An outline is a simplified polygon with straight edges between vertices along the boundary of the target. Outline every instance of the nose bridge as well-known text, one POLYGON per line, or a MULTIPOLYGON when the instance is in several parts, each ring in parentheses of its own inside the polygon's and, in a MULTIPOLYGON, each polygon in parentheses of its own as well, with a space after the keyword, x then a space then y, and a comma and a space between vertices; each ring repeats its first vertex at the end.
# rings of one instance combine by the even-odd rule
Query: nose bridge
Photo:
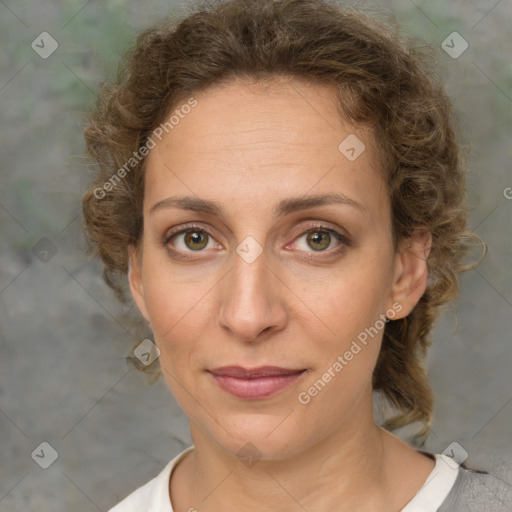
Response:
POLYGON ((262 248, 258 249, 251 240, 246 240, 237 247, 237 254, 233 256, 232 269, 223 287, 219 317, 221 326, 231 331, 236 337, 246 340, 255 340, 261 332, 271 327, 282 327, 285 320, 285 309, 280 296, 276 278, 272 271, 268 268, 265 254, 262 248))

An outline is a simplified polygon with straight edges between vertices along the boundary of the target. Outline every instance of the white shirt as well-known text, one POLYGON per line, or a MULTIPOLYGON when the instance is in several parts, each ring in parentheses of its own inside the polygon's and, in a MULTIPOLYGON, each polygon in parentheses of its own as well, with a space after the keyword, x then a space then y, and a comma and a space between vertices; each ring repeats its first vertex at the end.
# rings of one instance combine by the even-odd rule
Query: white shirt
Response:
MULTIPOLYGON (((109 510, 109 512, 174 512, 169 495, 169 483, 173 471, 182 458, 194 448, 192 445, 179 454, 167 464, 160 474, 133 492, 117 505, 109 510)), ((444 455, 435 454, 436 463, 434 468, 419 491, 400 512, 436 512, 448 495, 454 484, 460 468, 454 460, 444 455)))

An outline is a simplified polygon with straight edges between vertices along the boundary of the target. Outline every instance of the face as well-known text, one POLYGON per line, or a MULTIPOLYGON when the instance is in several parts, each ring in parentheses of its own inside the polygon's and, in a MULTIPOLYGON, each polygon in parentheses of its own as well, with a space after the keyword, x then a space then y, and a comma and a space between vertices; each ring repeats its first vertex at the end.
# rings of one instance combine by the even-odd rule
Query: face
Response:
POLYGON ((390 205, 371 133, 340 119, 334 88, 281 79, 266 84, 234 81, 194 96, 197 104, 161 137, 147 158, 144 205, 144 234, 138 251, 131 250, 129 281, 135 301, 153 330, 164 377, 190 421, 193 438, 207 439, 234 454, 249 441, 268 459, 286 458, 331 436, 341 435, 366 417, 371 398, 371 378, 381 343, 385 315, 397 319, 407 315, 423 292, 427 277, 424 258, 418 258, 418 248, 395 251, 392 239, 390 205))

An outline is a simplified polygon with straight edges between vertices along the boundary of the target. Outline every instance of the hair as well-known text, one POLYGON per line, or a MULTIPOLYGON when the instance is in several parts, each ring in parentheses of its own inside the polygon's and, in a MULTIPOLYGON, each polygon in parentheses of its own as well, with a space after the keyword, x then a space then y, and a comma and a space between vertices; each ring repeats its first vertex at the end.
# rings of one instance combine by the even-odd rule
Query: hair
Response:
POLYGON ((87 121, 85 137, 88 152, 97 164, 96 177, 83 198, 85 229, 93 253, 102 257, 104 279, 121 300, 125 299, 129 245, 139 246, 142 234, 142 213, 145 158, 132 158, 143 150, 153 132, 180 102, 210 87, 244 77, 259 80, 281 76, 334 85, 339 94, 340 114, 350 121, 371 129, 387 184, 391 207, 393 240, 406 242, 415 230, 430 233, 432 237, 431 251, 427 261, 429 278, 426 290, 412 312, 405 318, 388 322, 384 330, 382 346, 373 376, 373 390, 382 392, 398 413, 383 423, 384 428, 391 430, 419 421, 424 425, 414 439, 425 441, 432 423, 433 399, 423 359, 431 342, 430 332, 442 305, 457 295, 457 274, 475 266, 464 264, 462 260, 470 245, 483 242, 466 228, 465 171, 460 136, 451 104, 430 61, 432 49, 405 44, 394 23, 351 8, 342 7, 326 0, 227 0, 212 6, 201 6, 181 20, 168 19, 140 33, 135 45, 121 60, 116 80, 100 83, 96 104, 87 121))

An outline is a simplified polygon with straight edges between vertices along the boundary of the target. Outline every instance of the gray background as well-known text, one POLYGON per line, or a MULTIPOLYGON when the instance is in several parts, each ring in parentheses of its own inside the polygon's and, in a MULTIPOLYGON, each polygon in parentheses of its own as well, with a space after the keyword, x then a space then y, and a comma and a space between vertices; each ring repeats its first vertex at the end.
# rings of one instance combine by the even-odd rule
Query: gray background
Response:
MULTIPOLYGON (((164 464, 190 443, 187 421, 162 381, 150 384, 148 377, 129 366, 125 357, 136 339, 120 315, 122 310, 101 280, 99 264, 86 257, 80 217, 80 198, 90 177, 83 153, 81 115, 92 103, 97 82, 113 75, 120 53, 132 43, 138 31, 168 14, 185 12, 186 4, 153 0, 138 3, 132 0, 31 2, 0 0, 0 111, 2 131, 0 153, 0 511, 104 511, 160 471, 164 464), (30 46, 42 31, 48 31, 60 46, 48 59, 42 59, 30 46), (59 455, 49 469, 42 469, 30 456, 42 442, 48 442, 59 455)), ((392 0, 361 4, 394 10, 405 32, 439 48, 439 67, 459 113, 464 133, 472 148, 469 172, 471 215, 470 225, 488 244, 489 254, 479 268, 462 277, 459 297, 436 327, 428 364, 436 398, 435 421, 426 449, 439 453, 455 440, 469 453, 468 465, 489 465, 510 482, 503 465, 510 464, 512 453, 511 318, 512 310, 512 201, 503 194, 512 184, 511 162, 512 82, 512 0, 463 0, 451 1, 392 0), (469 42, 468 50, 455 60, 441 49, 441 42, 455 30, 469 42)), ((399 433, 408 439, 409 429, 399 433)))

